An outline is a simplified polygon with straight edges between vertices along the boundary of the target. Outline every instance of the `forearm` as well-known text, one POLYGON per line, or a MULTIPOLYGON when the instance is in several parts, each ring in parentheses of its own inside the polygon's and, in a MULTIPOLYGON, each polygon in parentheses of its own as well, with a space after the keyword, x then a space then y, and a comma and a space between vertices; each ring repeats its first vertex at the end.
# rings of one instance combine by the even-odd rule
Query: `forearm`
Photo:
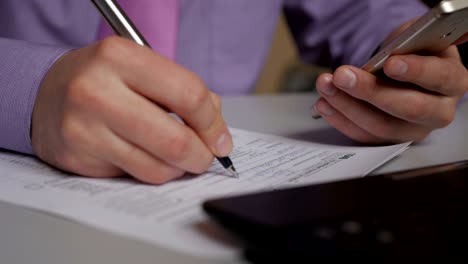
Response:
POLYGON ((51 66, 62 54, 71 48, 34 44, 27 42, 8 39, 0 38, 0 56, 1 60, 0 65, 0 148, 31 154, 32 152, 30 133, 31 119, 37 92, 40 85, 46 73, 51 66))

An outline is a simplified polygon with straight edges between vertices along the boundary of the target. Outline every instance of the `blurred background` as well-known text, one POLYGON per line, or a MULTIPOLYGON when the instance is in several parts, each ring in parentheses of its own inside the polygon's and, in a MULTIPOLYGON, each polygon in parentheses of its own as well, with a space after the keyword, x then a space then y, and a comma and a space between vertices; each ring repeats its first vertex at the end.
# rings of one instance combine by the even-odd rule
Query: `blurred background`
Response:
MULTIPOLYGON (((302 63, 299 59, 298 53, 288 28, 285 18, 282 16, 278 23, 273 43, 267 60, 259 81, 257 82, 256 93, 262 94, 269 93, 288 93, 309 92, 315 90, 315 80, 320 73, 330 71, 330 69, 302 63)), ((468 64, 468 43, 458 46, 466 67, 468 64)), ((441 0, 421 0, 426 4, 431 7, 436 5, 441 0)))

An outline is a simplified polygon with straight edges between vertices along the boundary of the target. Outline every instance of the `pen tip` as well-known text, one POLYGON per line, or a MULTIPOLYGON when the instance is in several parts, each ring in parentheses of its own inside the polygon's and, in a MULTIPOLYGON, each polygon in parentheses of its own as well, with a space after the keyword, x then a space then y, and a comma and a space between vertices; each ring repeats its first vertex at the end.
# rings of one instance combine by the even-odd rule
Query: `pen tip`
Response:
POLYGON ((231 176, 238 179, 239 178, 239 174, 238 173, 234 167, 234 166, 231 165, 227 170, 230 172, 231 176))

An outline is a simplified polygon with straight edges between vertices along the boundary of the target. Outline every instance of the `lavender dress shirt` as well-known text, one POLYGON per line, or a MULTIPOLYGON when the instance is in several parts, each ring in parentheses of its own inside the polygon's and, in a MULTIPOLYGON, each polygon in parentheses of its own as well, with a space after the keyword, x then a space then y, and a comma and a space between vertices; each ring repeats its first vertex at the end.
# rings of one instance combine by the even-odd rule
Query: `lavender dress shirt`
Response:
MULTIPOLYGON (((252 91, 269 49, 279 15, 284 10, 303 59, 308 62, 326 64, 334 66, 342 64, 361 65, 384 38, 399 25, 414 17, 422 14, 427 9, 417 0, 233 0, 180 0, 178 39, 176 61, 197 73, 213 91, 222 94, 244 94, 252 91)), ((51 65, 63 54, 72 48, 81 47, 94 42, 97 37, 97 30, 101 19, 89 0, 0 0, 0 148, 32 154, 30 135, 31 116, 38 88, 51 65)))

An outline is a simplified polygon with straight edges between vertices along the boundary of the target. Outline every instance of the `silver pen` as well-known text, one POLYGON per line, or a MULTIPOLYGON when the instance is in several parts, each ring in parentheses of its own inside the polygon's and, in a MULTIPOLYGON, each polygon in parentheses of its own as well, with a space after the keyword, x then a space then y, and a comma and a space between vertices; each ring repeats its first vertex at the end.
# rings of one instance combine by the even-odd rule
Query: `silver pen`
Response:
MULTIPOLYGON (((152 48, 130 19, 116 1, 112 0, 91 0, 101 14, 114 31, 114 32, 120 36, 131 40, 142 46, 146 46, 152 48)), ((236 170, 230 158, 228 157, 216 157, 223 167, 229 172, 232 177, 239 178, 239 175, 236 170)))

